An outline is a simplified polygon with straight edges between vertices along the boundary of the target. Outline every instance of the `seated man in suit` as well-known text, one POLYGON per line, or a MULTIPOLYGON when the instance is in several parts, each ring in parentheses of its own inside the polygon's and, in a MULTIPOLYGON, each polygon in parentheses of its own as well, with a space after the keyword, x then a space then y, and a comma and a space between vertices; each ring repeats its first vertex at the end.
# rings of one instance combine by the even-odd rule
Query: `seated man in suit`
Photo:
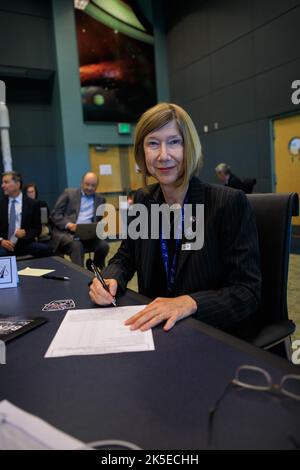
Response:
POLYGON ((235 189, 244 190, 243 182, 235 175, 231 172, 231 169, 227 164, 223 163, 219 163, 215 169, 216 174, 218 178, 224 185, 235 189))
POLYGON ((22 178, 20 174, 13 171, 9 171, 2 174, 2 189, 4 193, 4 197, 1 201, 0 206, 0 256, 27 255, 29 254, 38 257, 51 255, 51 251, 47 245, 35 242, 41 231, 40 210, 38 203, 22 194, 22 178))
POLYGON ((84 241, 77 239, 75 235, 77 224, 97 222, 96 211, 99 205, 104 204, 105 200, 100 193, 96 193, 96 189, 98 185, 98 176, 92 172, 87 172, 83 177, 81 183, 81 187, 77 189, 66 189, 59 197, 51 214, 51 218, 53 225, 52 244, 54 251, 60 251, 69 255, 73 263, 83 266, 85 251, 91 251, 95 252, 94 263, 101 268, 104 266, 104 261, 109 249, 108 243, 97 238, 90 240, 84 241))

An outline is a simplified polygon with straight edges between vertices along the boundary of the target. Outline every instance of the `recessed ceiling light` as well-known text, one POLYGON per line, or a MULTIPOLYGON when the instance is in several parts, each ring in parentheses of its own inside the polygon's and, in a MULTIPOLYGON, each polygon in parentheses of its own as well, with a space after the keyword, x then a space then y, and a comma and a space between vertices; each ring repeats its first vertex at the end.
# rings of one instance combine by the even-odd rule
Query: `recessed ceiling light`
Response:
POLYGON ((84 10, 85 9, 89 2, 89 0, 74 0, 74 4, 75 8, 82 10, 84 10))

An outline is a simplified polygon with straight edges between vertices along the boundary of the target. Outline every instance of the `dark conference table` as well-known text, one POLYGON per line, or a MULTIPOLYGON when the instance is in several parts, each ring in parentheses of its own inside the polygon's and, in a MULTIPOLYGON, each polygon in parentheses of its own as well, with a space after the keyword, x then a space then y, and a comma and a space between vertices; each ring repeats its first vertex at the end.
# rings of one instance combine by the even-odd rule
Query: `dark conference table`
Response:
MULTIPOLYGON (((78 309, 95 307, 89 299, 87 286, 92 274, 60 258, 43 259, 18 262, 18 270, 25 267, 54 268, 56 275, 71 276, 68 282, 20 276, 20 287, 0 291, 0 313, 13 315, 46 316, 49 322, 7 343, 7 365, 0 365, 0 400, 6 399, 28 412, 35 414, 60 429, 85 442, 107 439, 122 439, 132 442, 145 449, 206 449, 208 444, 208 410, 213 405, 235 373, 236 368, 244 363, 264 367, 278 384, 283 374, 300 372, 300 368, 191 318, 178 323, 170 332, 165 333, 160 326, 153 330, 155 351, 145 352, 45 359, 44 355, 66 312, 42 312, 43 305, 53 300, 73 298, 78 309)), ((219 407, 215 417, 211 448, 296 449, 300 442, 300 402, 266 392, 248 391, 231 387, 219 407)), ((130 290, 117 301, 119 305, 133 305, 145 303, 146 299, 130 290)))

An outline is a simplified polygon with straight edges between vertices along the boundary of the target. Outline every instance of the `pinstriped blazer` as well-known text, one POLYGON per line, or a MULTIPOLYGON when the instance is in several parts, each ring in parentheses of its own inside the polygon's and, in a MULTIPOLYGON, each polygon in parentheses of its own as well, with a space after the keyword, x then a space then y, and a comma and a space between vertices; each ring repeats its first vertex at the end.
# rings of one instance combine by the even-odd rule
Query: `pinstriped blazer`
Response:
MULTIPOLYGON (((197 301, 198 309, 195 315, 198 319, 217 327, 229 330, 258 312, 260 301, 261 279, 257 231, 252 211, 244 192, 221 186, 202 183, 197 177, 191 177, 188 193, 188 203, 193 205, 204 204, 204 245, 202 249, 197 251, 179 251, 177 267, 173 292, 174 296, 189 295, 197 301)), ((104 277, 117 279, 120 290, 125 289, 128 282, 137 271, 139 293, 154 299, 156 295, 153 289, 155 273, 153 269, 153 263, 155 252, 156 240, 132 240, 128 239, 123 241, 117 253, 104 271, 104 277)), ((158 203, 161 189, 157 184, 150 187, 150 191, 139 190, 136 195, 136 202, 144 204, 149 209, 153 203, 158 203)))

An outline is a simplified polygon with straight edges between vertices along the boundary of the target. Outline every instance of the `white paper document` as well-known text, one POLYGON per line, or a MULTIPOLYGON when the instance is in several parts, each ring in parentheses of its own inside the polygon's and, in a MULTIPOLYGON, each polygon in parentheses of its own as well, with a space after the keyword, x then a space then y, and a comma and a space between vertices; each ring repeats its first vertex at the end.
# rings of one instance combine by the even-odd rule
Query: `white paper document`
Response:
POLYGON ((99 308, 84 310, 78 310, 68 311, 61 325, 47 351, 45 357, 48 358, 78 355, 88 355, 144 351, 151 351, 155 349, 153 340, 152 329, 145 332, 138 331, 131 331, 129 326, 124 325, 125 320, 142 310, 146 306, 131 306, 127 307, 99 308))
POLYGON ((0 449, 5 450, 72 450, 81 448, 85 445, 80 441, 59 430, 38 417, 27 412, 17 407, 8 401, 4 400, 0 402, 0 449))
POLYGON ((39 269, 27 267, 19 271, 18 272, 19 275, 27 276, 40 277, 44 275, 48 274, 55 271, 52 269, 39 269))

